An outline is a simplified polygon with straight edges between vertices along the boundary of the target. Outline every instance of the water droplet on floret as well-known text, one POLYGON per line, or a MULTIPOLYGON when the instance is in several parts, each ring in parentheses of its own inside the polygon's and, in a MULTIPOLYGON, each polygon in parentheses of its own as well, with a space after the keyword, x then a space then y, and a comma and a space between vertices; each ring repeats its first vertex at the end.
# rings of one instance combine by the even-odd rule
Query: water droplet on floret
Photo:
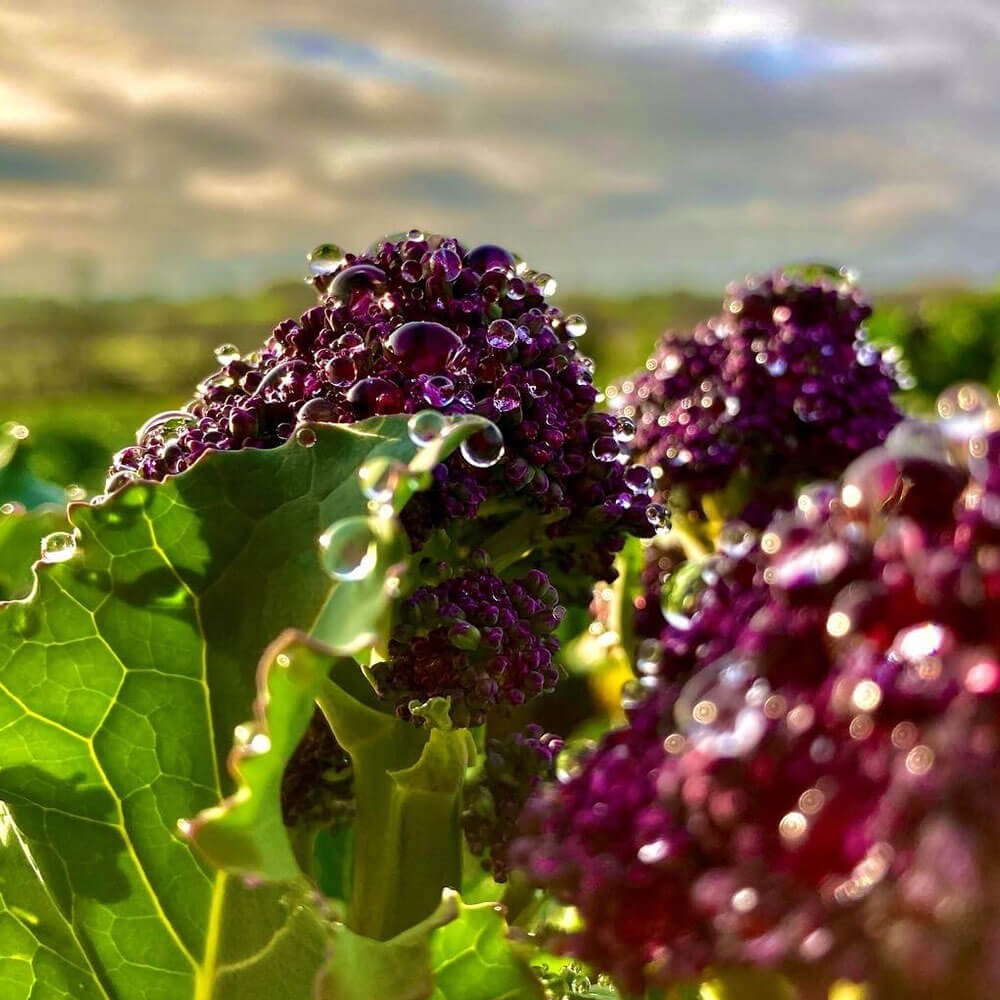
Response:
POLYGON ((442 324, 429 321, 413 321, 398 327, 386 340, 387 353, 401 368, 413 375, 430 374, 439 372, 448 365, 462 345, 461 339, 450 329, 442 324))
POLYGON ((316 246, 307 256, 307 260, 311 273, 318 276, 331 274, 346 263, 346 256, 341 247, 331 243, 326 243, 316 246))
POLYGON ((504 455, 505 449, 503 435, 497 426, 488 422, 484 427, 472 434, 461 443, 460 450, 462 457, 471 465, 478 468, 487 468, 497 464, 504 455))
POLYGON ((236 345, 229 343, 225 343, 218 346, 214 349, 214 355, 216 360, 220 365, 224 366, 240 359, 241 353, 236 345))

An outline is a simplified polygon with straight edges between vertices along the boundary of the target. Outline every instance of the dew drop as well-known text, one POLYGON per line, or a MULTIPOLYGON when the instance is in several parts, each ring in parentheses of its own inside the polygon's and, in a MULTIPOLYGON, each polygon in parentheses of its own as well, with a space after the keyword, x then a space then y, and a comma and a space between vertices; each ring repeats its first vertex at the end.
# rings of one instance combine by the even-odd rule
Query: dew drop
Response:
POLYGON ((299 409, 297 413, 298 422, 313 423, 331 423, 336 421, 336 410, 330 402, 321 398, 314 398, 305 402, 299 409))
POLYGON ((163 436, 176 434, 179 430, 192 426, 196 421, 195 415, 179 410, 174 410, 158 413, 145 422, 136 433, 136 442, 142 444, 145 437, 155 432, 163 436))
POLYGON ((55 532, 44 537, 41 542, 41 559, 43 563, 52 564, 64 562, 72 558, 76 552, 77 544, 74 535, 68 532, 55 532))
POLYGON ((435 407, 447 406, 453 401, 455 394, 455 384, 448 376, 442 375, 429 376, 424 384, 423 396, 426 402, 435 407))
POLYGON ((498 270, 507 273, 513 272, 516 263, 514 256, 503 248, 495 245, 485 244, 472 249, 466 256, 466 262, 469 267, 480 274, 485 274, 492 270, 498 270))
POLYGON ((636 428, 634 421, 630 418, 625 416, 618 418, 613 434, 614 439, 621 443, 629 443, 635 438, 636 428))
POLYGON ((660 667, 660 663, 663 650, 660 641, 648 637, 640 643, 637 651, 636 668, 640 674, 648 676, 658 674, 660 667))
POLYGON ((510 412, 521 406, 521 394, 518 388, 513 385, 507 384, 500 387, 493 395, 493 403, 498 412, 503 413, 510 412))
POLYGON ((755 663, 731 653, 699 670, 683 687, 674 706, 674 716, 679 729, 694 746, 715 757, 732 758, 745 756, 754 750, 763 738, 767 724, 755 687, 755 663))
POLYGON ((399 327, 387 338, 386 345, 389 354, 402 369, 414 375, 438 373, 449 364, 463 344, 455 332, 440 323, 428 321, 412 321, 399 327))
POLYGON ((591 451, 593 456, 597 461, 607 463, 616 461, 621 453, 621 450, 618 442, 613 436, 603 436, 596 439, 593 444, 591 451))
POLYGON ((384 504, 391 500, 397 487, 406 474, 406 468, 400 461, 382 456, 376 456, 363 463, 359 469, 358 476, 361 490, 367 499, 379 504, 384 504))
POLYGON ((366 578, 375 567, 377 560, 377 550, 376 539, 365 517, 352 517, 337 522, 320 536, 321 558, 325 569, 335 580, 354 581, 366 578))
POLYGON ((487 329, 486 337, 488 345, 495 350, 506 350, 513 346, 517 340, 518 336, 516 326, 507 319, 497 319, 492 322, 487 329))
POLYGON ((533 281, 540 293, 544 297, 548 297, 555 294, 558 286, 556 281, 549 273, 541 272, 534 276, 533 281))
POLYGON ((653 487, 653 476, 649 469, 644 466, 638 465, 634 465, 627 468, 624 474, 624 478, 626 485, 630 491, 636 494, 647 495, 651 494, 653 487))
POLYGON ((534 369, 525 374, 525 384, 530 395, 534 398, 541 398, 547 395, 551 389, 552 381, 551 377, 548 372, 543 369, 534 369))
POLYGON ((10 516, 18 514, 23 514, 26 512, 26 508, 23 504, 14 502, 5 502, 0 508, 0 515, 6 516, 10 516))
POLYGON ((463 458, 471 465, 478 468, 488 468, 498 463, 505 453, 505 447, 502 433, 496 425, 489 423, 463 441, 460 446, 460 451, 463 458))
POLYGON ((339 271, 328 287, 327 293, 330 298, 338 301, 347 302, 354 293, 365 292, 380 294, 385 290, 387 277, 385 273, 381 268, 368 264, 356 264, 339 271))
POLYGON ((508 284, 507 289, 507 297, 513 301, 519 301, 523 299, 526 293, 526 288, 524 280, 520 278, 512 278, 508 284))
POLYGON ((214 355, 218 363, 223 366, 227 365, 234 361, 239 360, 241 356, 239 349, 233 343, 225 343, 218 346, 214 349, 214 355))
POLYGON ((412 442, 419 447, 427 446, 441 436, 446 426, 446 418, 441 414, 432 410, 422 410, 410 417, 407 427, 409 436, 412 442))
POLYGON ((306 256, 310 271, 315 275, 321 276, 330 274, 346 263, 346 255, 340 247, 331 243, 325 243, 317 246, 306 256))
POLYGON ((731 521, 724 525, 719 533, 717 545, 720 551, 733 558, 741 558, 747 555, 753 548, 756 541, 756 535, 750 526, 741 521, 731 521))
POLYGON ((298 444, 306 448, 311 448, 317 443, 317 436, 316 432, 313 428, 306 426, 298 428, 295 433, 295 439, 298 444))
POLYGON ((586 334, 588 327, 587 322, 583 316, 578 314, 573 314, 566 317, 564 321, 564 326, 569 336, 575 339, 582 337, 586 334))
POLYGON ((651 525, 659 531, 668 529, 670 525, 670 520, 668 512, 665 506, 661 504, 650 504, 646 509, 646 518, 651 525))

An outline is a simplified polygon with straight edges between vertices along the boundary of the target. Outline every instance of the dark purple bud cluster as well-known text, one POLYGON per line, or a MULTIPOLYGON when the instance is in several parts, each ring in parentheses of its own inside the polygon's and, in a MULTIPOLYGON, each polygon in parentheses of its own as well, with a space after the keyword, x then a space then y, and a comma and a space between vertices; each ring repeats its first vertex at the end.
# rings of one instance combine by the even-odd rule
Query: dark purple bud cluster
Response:
POLYGON ((480 463, 470 447, 435 470, 433 488, 409 504, 403 519, 414 542, 420 544, 435 527, 468 524, 488 498, 518 498, 520 503, 562 522, 550 526, 550 535, 585 532, 605 554, 588 565, 589 572, 609 573, 612 556, 627 534, 652 535, 645 508, 649 505, 648 473, 625 462, 626 437, 615 417, 592 411, 598 394, 592 383, 592 362, 578 351, 576 339, 587 327, 580 316, 565 316, 545 300, 556 285, 550 276, 529 271, 500 246, 481 246, 469 251, 455 239, 414 232, 380 240, 362 255, 346 254, 331 245, 318 248, 309 258, 322 304, 278 325, 261 350, 245 357, 229 344, 216 352, 221 368, 202 383, 194 400, 181 410, 157 415, 139 431, 138 444, 117 454, 108 483, 110 492, 132 477, 156 481, 183 471, 208 449, 272 448, 290 438, 298 422, 354 422, 368 417, 434 409, 447 414, 478 414, 491 420, 502 432, 502 446, 480 463))
POLYGON ((614 400, 624 417, 636 420, 636 449, 651 468, 662 471, 662 486, 673 489, 675 506, 697 508, 703 496, 747 479, 741 509, 729 510, 761 528, 774 510, 791 504, 797 487, 809 479, 836 476, 855 455, 879 444, 901 417, 892 401, 900 370, 867 341, 863 324, 872 309, 841 276, 798 277, 791 271, 730 285, 720 315, 698 326, 689 336, 666 332, 644 371, 622 385, 614 400))
POLYGON ((1000 995, 1000 855, 993 832, 1000 818, 1000 411, 986 391, 964 385, 939 402, 940 425, 901 424, 882 445, 853 462, 837 487, 819 486, 802 495, 794 511, 777 516, 754 548, 718 564, 720 578, 701 592, 690 615, 702 641, 661 652, 651 695, 632 704, 629 728, 613 733, 560 784, 550 785, 529 801, 507 858, 533 882, 579 908, 585 927, 562 944, 636 993, 724 966, 747 965, 786 973, 806 998, 820 998, 837 978, 868 981, 877 1000, 962 996, 982 1000, 1000 995), (726 636, 724 653, 697 619, 701 613, 726 636))
POLYGON ((469 847, 475 855, 486 855, 482 865, 499 882, 506 882, 508 869, 506 853, 526 801, 540 783, 554 779, 556 758, 563 747, 563 740, 551 734, 543 734, 541 727, 534 724, 505 738, 488 740, 482 773, 464 787, 463 826, 469 847))
MULTIPOLYGON (((559 678, 553 656, 559 645, 554 633, 566 612, 545 573, 534 569, 520 579, 504 580, 487 568, 472 568, 419 589, 401 603, 398 622, 389 643, 388 659, 370 668, 380 696, 395 701, 399 717, 411 718, 411 701, 423 702, 433 697, 450 697, 452 719, 459 726, 481 725, 489 708, 517 706, 540 694, 553 690, 559 678)), ((442 564, 438 570, 445 576, 449 568, 442 564)))
POLYGON ((290 827, 303 825, 312 826, 333 827, 350 821, 354 816, 353 773, 350 757, 336 741, 330 726, 321 711, 316 708, 308 729, 285 767, 281 790, 281 800, 284 823, 290 827))

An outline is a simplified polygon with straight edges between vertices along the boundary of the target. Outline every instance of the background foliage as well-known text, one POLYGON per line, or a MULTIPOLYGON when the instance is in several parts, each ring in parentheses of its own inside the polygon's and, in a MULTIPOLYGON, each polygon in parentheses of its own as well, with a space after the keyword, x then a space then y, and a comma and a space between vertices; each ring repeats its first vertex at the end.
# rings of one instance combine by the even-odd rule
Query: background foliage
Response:
MULTIPOLYGON (((13 298, 0 303, 0 420, 18 420, 33 429, 32 467, 40 477, 61 483, 79 483, 93 491, 101 485, 110 454, 131 441, 135 430, 154 412, 175 406, 190 397, 191 387, 213 367, 212 349, 229 341, 245 351, 256 348, 277 320, 300 313, 315 301, 306 285, 286 282, 245 297, 221 296, 182 302, 167 302, 150 298, 119 301, 75 302, 13 298)), ((932 400, 941 389, 974 373, 995 388, 1000 386, 1000 353, 996 351, 995 331, 1000 328, 1000 286, 987 289, 948 288, 885 294, 876 298, 876 314, 869 323, 873 340, 901 345, 918 381, 918 406, 932 400)), ((598 382, 613 381, 641 365, 657 335, 667 327, 684 329, 717 311, 720 297, 681 291, 612 298, 569 293, 558 296, 565 312, 582 312, 590 325, 583 347, 597 362, 598 382)))

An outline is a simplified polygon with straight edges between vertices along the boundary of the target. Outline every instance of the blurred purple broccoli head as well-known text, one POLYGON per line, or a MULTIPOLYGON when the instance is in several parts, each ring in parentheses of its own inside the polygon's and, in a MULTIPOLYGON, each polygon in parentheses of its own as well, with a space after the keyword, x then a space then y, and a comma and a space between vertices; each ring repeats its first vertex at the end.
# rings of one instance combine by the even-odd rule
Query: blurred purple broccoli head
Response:
POLYGON ((797 487, 813 478, 835 477, 854 456, 880 443, 901 417, 891 398, 898 387, 899 368, 867 341, 864 323, 872 310, 857 290, 839 274, 784 271, 729 286, 721 314, 697 326, 690 335, 666 332, 644 370, 625 383, 614 400, 623 415, 635 419, 637 452, 659 477, 663 491, 672 490, 674 507, 697 509, 706 495, 729 491, 727 516, 742 516, 759 527, 766 523, 772 511, 791 504, 797 487))
POLYGON ((1000 777, 1000 414, 989 392, 965 385, 941 400, 939 425, 902 423, 881 446, 852 462, 835 489, 825 485, 803 493, 794 511, 779 515, 753 545, 719 559, 714 577, 654 650, 647 648, 649 696, 633 704, 629 728, 610 734, 567 781, 548 785, 529 802, 509 858, 530 880, 580 909, 585 927, 562 945, 637 991, 733 964, 783 971, 810 997, 820 998, 838 977, 870 981, 874 997, 996 996, 1000 983, 993 947, 1000 938, 1000 853, 993 842, 1000 777))

